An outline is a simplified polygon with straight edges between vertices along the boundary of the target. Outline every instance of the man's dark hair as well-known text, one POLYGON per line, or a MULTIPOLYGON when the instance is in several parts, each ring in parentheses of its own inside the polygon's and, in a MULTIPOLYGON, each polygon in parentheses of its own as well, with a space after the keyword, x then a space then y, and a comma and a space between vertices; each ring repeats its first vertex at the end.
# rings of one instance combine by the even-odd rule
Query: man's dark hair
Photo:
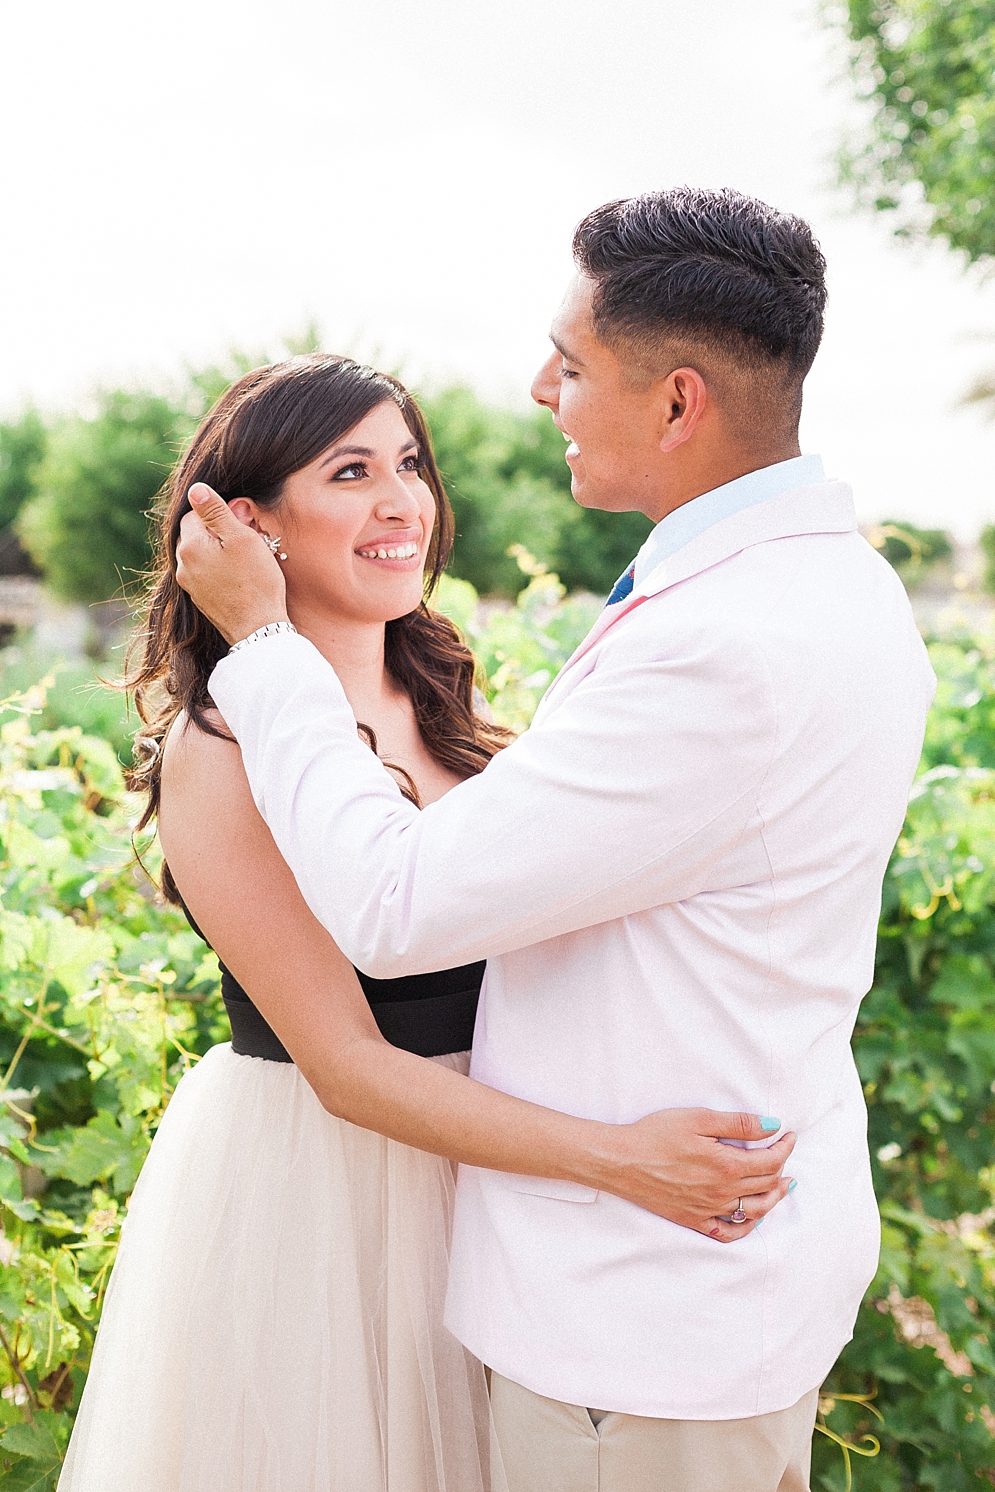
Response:
POLYGON ((611 202, 588 214, 575 231, 572 250, 579 270, 594 281, 593 317, 596 336, 618 353, 652 365, 664 343, 717 349, 735 362, 758 371, 775 363, 784 371, 786 386, 797 389, 811 366, 821 340, 826 299, 825 260, 809 226, 804 221, 736 191, 684 187, 611 202))

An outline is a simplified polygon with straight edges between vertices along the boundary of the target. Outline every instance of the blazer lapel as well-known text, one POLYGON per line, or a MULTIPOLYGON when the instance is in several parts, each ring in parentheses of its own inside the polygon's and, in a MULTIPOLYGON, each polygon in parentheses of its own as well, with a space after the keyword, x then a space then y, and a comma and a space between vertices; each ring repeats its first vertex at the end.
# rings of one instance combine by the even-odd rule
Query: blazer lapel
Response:
POLYGON ((572 672, 608 630, 653 596, 708 569, 751 546, 782 538, 821 533, 853 532, 858 529, 851 490, 845 482, 830 482, 792 490, 754 505, 716 523, 659 564, 627 598, 604 609, 543 697, 537 715, 573 680, 572 672))

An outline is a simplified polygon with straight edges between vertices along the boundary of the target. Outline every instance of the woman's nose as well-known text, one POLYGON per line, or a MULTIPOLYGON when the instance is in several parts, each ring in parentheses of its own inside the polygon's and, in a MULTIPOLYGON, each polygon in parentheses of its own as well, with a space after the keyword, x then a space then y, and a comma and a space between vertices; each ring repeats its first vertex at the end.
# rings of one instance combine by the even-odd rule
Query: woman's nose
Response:
POLYGON ((389 490, 381 494, 376 506, 376 517, 381 520, 400 517, 409 522, 421 512, 419 498, 410 481, 405 481, 400 475, 396 475, 389 490))

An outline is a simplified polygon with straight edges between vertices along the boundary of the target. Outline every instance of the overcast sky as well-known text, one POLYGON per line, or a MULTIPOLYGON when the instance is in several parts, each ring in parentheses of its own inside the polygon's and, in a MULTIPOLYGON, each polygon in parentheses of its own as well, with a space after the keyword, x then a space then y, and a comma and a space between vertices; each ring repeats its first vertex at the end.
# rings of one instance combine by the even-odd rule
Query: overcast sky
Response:
POLYGON ((0 411, 31 397, 49 408, 76 402, 98 381, 161 378, 236 346, 269 349, 314 317, 327 346, 401 366, 412 380, 466 379, 490 397, 521 404, 569 270, 570 230, 586 209, 607 198, 684 182, 736 186, 813 220, 830 262, 831 302, 826 340, 808 387, 802 445, 853 482, 862 518, 905 517, 971 534, 995 517, 995 428, 957 403, 977 373, 995 362, 995 290, 939 246, 913 250, 891 239, 884 223, 856 216, 833 182, 832 156, 845 130, 858 124, 838 35, 821 20, 818 0, 504 0, 266 0, 54 0, 0 10, 0 128, 4 142, 5 222, 0 247, 0 411))

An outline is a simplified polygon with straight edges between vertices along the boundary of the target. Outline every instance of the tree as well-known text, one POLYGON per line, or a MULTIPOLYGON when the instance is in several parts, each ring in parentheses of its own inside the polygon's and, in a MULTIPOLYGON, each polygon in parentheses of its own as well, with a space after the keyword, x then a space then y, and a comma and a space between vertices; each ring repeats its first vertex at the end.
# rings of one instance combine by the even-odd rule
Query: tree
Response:
POLYGON ((34 492, 37 473, 46 449, 47 433, 43 420, 37 410, 29 407, 17 420, 0 423, 0 531, 11 523, 34 492))
MULTIPOLYGON (((99 396, 96 414, 61 419, 47 433, 37 414, 28 414, 16 425, 0 426, 0 527, 7 492, 22 540, 54 591, 66 600, 91 603, 133 593, 152 556, 149 512, 175 460, 201 417, 236 377, 267 360, 232 351, 224 364, 191 371, 185 384, 165 395, 144 389, 106 391, 99 396), (7 486, 1 457, 10 448, 7 486)), ((580 508, 572 498, 563 440, 545 412, 516 413, 486 405, 468 388, 452 387, 422 400, 457 519, 457 542, 451 571, 486 594, 517 595, 528 579, 509 550, 521 544, 562 578, 567 587, 605 594, 635 554, 649 530, 650 522, 638 513, 608 514, 580 508)), ((313 331, 288 349, 313 343, 313 331)))
MULTIPOLYGON (((93 603, 134 593, 151 559, 152 535, 148 513, 179 454, 203 415, 237 377, 267 361, 266 355, 231 350, 223 363, 189 371, 186 382, 164 394, 149 389, 107 390, 98 395, 96 414, 58 420, 48 434, 32 411, 16 426, 0 426, 0 524, 3 520, 4 484, 2 462, 7 430, 11 452, 22 452, 16 471, 27 470, 31 482, 10 483, 10 492, 24 503, 17 525, 23 542, 55 593, 66 600, 93 603), (39 454, 33 466, 26 464, 37 445, 39 454)), ((318 335, 311 325, 299 337, 285 340, 288 353, 313 351, 318 335)), ((13 453, 9 470, 15 472, 13 453)))
POLYGON ((846 12, 858 90, 872 102, 873 114, 866 140, 844 160, 845 172, 876 209, 897 211, 899 233, 924 231, 941 237, 975 261, 995 254, 995 90, 991 87, 995 65, 995 0, 849 0, 846 12))
POLYGON ((134 588, 152 557, 148 513, 189 428, 189 418, 166 398, 145 392, 112 391, 103 395, 94 418, 71 417, 55 425, 37 479, 37 494, 23 509, 17 524, 27 550, 43 570, 52 589, 66 600, 90 603, 122 595, 134 588))

